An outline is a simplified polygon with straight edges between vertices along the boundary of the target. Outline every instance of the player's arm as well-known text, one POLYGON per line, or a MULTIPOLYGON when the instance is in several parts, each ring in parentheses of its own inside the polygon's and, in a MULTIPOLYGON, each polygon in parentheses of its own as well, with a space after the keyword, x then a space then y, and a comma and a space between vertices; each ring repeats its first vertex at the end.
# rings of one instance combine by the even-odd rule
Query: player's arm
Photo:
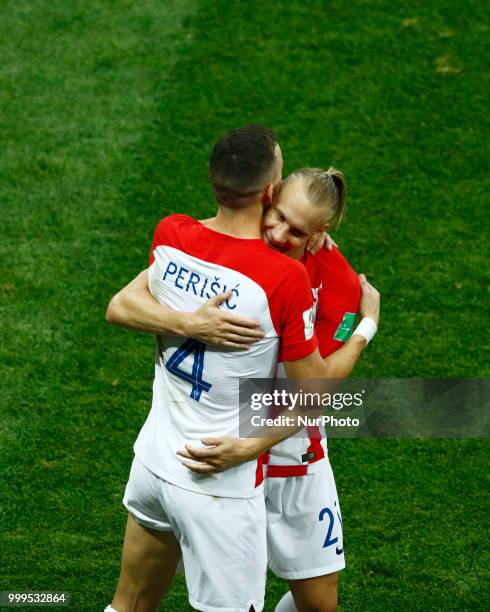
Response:
POLYGON ((178 313, 163 305, 159 304, 152 295, 148 287, 148 271, 144 270, 110 300, 106 313, 106 319, 109 323, 133 330, 156 334, 172 333, 176 335, 183 335, 187 328, 187 313, 178 313))
MULTIPOLYGON (((358 360, 367 343, 366 338, 360 331, 359 325, 349 340, 339 349, 322 359, 318 351, 298 361, 285 362, 285 367, 288 378, 295 379, 343 379, 348 377, 358 360)), ((377 327, 379 321, 380 303, 380 294, 367 280, 364 274, 359 275, 361 286, 361 298, 359 308, 362 319, 368 319, 377 327)))
MULTIPOLYGON (((178 455, 182 457, 182 463, 194 472, 202 474, 210 474, 234 467, 244 462, 254 460, 272 447, 290 437, 300 430, 303 426, 275 428, 275 434, 271 436, 269 428, 264 437, 244 438, 231 437, 215 438, 206 438, 201 440, 204 446, 199 448, 186 445, 185 450, 177 451, 178 455)), ((323 360, 318 349, 305 358, 292 362, 284 362, 288 378, 300 380, 313 379, 336 379, 347 378, 365 347, 367 342, 363 336, 354 333, 344 347, 323 360)))
MULTIPOLYGON (((273 446, 295 434, 301 427, 279 430, 277 435, 244 439, 231 437, 225 438, 208 438, 201 441, 209 448, 194 448, 187 445, 186 450, 176 453, 184 458, 183 464, 197 473, 208 474, 228 469, 247 461, 254 460, 273 446)), ((284 363, 288 379, 304 380, 319 379, 343 379, 348 377, 357 362, 367 343, 365 336, 355 331, 343 347, 323 359, 317 349, 308 356, 298 360, 284 363)), ((377 326, 379 320, 380 302, 380 294, 367 280, 364 275, 360 275, 361 289, 360 313, 363 319, 368 318, 377 326)))
POLYGON ((235 348, 247 348, 263 336, 258 322, 248 317, 232 314, 220 309, 219 305, 230 297, 230 293, 221 294, 208 301, 194 312, 178 312, 158 302, 151 294, 148 284, 148 273, 146 269, 112 298, 107 308, 106 319, 109 323, 130 329, 155 334, 168 334, 197 339, 204 343, 235 348))

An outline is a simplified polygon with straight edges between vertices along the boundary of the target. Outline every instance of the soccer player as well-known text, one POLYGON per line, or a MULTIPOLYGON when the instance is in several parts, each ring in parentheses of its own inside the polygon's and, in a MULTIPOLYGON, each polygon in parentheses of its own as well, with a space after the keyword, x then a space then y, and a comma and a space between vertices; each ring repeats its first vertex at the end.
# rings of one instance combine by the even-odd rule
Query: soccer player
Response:
MULTIPOLYGON (((267 515, 269 566, 276 575, 289 581, 290 590, 276 607, 276 612, 292 612, 296 610, 336 610, 338 573, 345 566, 340 508, 334 478, 328 458, 325 434, 317 428, 308 428, 308 432, 287 440, 271 448, 267 458, 267 478, 265 486, 267 515)), ((336 351, 350 338, 361 295, 359 278, 336 247, 329 251, 322 248, 314 257, 306 251, 305 235, 309 236, 316 211, 323 209, 323 219, 328 219, 326 226, 317 225, 313 233, 340 225, 345 205, 345 184, 343 175, 332 168, 326 171, 318 169, 304 169, 290 175, 283 184, 275 206, 266 216, 264 223, 264 238, 271 246, 285 251, 290 256, 301 260, 306 267, 317 301, 315 329, 321 355, 325 357, 336 351)))
MULTIPOLYGON (((266 456, 267 478, 265 485, 267 516, 269 567, 276 575, 287 580, 291 589, 276 607, 277 612, 293 612, 297 610, 336 610, 338 571, 345 567, 340 508, 333 476, 328 458, 325 433, 315 427, 311 428, 272 447, 266 456)), ((326 170, 306 168, 296 171, 284 181, 263 221, 263 238, 268 245, 302 262, 308 271, 316 304, 315 330, 321 355, 327 356, 339 349, 352 334, 354 320, 359 308, 361 291, 359 278, 336 247, 330 251, 323 249, 313 256, 305 249, 309 240, 315 239, 324 231, 340 223, 345 205, 345 184, 343 174, 332 168, 326 170)), ((213 439, 214 447, 208 450, 187 449, 181 456, 208 462, 206 467, 197 468, 189 463, 188 468, 213 474, 213 468, 225 469, 229 464, 235 464, 241 456, 240 441, 224 441, 213 439)))
MULTIPOLYGON (((152 409, 136 443, 134 460, 124 499, 129 514, 123 553, 121 575, 111 609, 119 610, 155 610, 169 584, 182 549, 191 605, 201 610, 261 610, 266 560, 265 541, 265 514, 261 489, 257 485, 256 464, 252 461, 210 477, 201 477, 183 467, 175 453, 186 444, 197 444, 205 435, 236 436, 237 388, 229 378, 273 376, 280 337, 281 355, 288 375, 297 378, 337 377, 340 368, 347 376, 365 345, 364 336, 356 335, 345 345, 335 367, 320 357, 315 338, 305 324, 314 302, 303 266, 267 248, 260 239, 260 222, 264 205, 270 202, 274 185, 279 181, 282 163, 278 143, 269 130, 254 125, 231 132, 214 147, 210 164, 211 179, 218 203, 218 215, 205 225, 183 215, 173 215, 163 220, 156 229, 148 277, 153 296, 177 310, 194 311, 209 297, 229 289, 224 306, 229 312, 239 313, 239 326, 255 331, 245 314, 257 317, 265 335, 247 351, 219 351, 192 340, 167 335, 158 339, 152 409)), ((265 449, 264 441, 250 441, 249 454, 257 456, 265 449)), ((108 319, 117 322, 118 296, 108 309, 108 319)), ((125 325, 154 331, 149 321, 133 324, 126 320, 125 325)), ((375 299, 365 307, 367 311, 376 311, 375 299)))

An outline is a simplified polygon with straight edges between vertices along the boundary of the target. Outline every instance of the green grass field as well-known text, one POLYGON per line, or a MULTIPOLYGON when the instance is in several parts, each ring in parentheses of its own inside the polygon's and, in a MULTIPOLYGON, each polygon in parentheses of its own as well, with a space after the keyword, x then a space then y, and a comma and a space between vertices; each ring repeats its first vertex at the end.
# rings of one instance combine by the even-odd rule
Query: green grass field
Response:
MULTIPOLYGON (((336 166, 345 172, 348 183, 348 215, 336 239, 356 269, 364 272, 383 294, 382 329, 354 373, 359 377, 488 377, 488 214, 484 195, 488 190, 488 9, 479 1, 432 0, 394 3, 383 0, 320 1, 128 0, 3 0, 0 23, 1 236, 0 245, 1 378, 0 413, 0 590, 70 590, 72 611, 97 612, 110 602, 117 578, 125 515, 120 503, 132 456, 132 444, 150 406, 154 339, 108 327, 104 318, 107 301, 146 265, 153 229, 160 217, 179 210, 202 218, 214 212, 213 198, 207 182, 207 160, 211 144, 227 130, 246 123, 264 122, 276 131, 283 149, 286 173, 301 165, 336 166)), ((343 510, 348 569, 342 575, 339 610, 489 610, 488 567, 488 442, 480 440, 390 440, 332 440, 331 455, 343 510)), ((189 611, 183 580, 179 579, 160 610, 189 611)), ((272 610, 285 585, 270 577, 265 610, 272 610)))

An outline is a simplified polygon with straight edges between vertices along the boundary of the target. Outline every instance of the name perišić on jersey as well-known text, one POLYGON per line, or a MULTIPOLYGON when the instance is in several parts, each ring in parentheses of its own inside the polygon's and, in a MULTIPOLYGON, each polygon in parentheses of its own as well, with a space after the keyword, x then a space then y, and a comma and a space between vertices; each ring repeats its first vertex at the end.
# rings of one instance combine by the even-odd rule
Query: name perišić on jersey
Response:
MULTIPOLYGON (((205 276, 176 263, 175 261, 169 260, 161 280, 171 282, 175 288, 188 292, 192 292, 195 296, 206 299, 211 299, 221 293, 226 293, 230 288, 225 284, 221 284, 220 277, 215 276, 209 277, 205 276)), ((224 302, 226 306, 229 310, 234 310, 238 305, 232 301, 239 296, 239 283, 231 288, 232 296, 224 302)))

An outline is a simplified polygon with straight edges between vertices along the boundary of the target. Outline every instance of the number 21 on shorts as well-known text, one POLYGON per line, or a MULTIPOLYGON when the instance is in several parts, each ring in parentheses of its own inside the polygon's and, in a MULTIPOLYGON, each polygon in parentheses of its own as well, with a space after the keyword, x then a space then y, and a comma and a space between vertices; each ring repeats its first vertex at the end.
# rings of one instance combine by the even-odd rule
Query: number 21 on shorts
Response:
MULTIPOLYGON (((323 521, 326 517, 328 523, 327 532, 323 547, 326 548, 338 542, 338 537, 332 538, 332 532, 334 527, 335 519, 334 513, 332 511, 329 507, 325 507, 320 511, 319 516, 319 521, 323 521)), ((340 514, 338 510, 336 510, 336 514, 339 521, 342 526, 342 520, 340 514)), ((336 554, 339 554, 343 551, 341 550, 336 554)), ((337 506, 337 502, 334 502, 334 505, 337 506)))

